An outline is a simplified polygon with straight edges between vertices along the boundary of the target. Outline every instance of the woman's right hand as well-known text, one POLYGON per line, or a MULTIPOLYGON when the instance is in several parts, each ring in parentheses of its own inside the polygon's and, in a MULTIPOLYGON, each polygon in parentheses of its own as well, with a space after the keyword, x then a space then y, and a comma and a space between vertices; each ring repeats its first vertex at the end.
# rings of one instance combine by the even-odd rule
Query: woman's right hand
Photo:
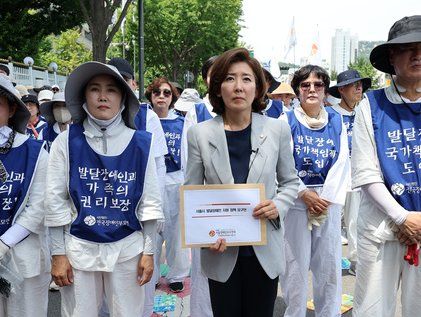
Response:
POLYGON ((223 253, 226 249, 227 248, 226 244, 226 240, 221 238, 218 238, 216 242, 211 246, 208 248, 211 250, 218 253, 223 253))
POLYGON ((73 284, 73 270, 71 265, 66 255, 53 255, 52 258, 52 265, 51 274, 55 283, 59 286, 61 287, 66 286, 73 284))
POLYGON ((329 203, 321 198, 320 198, 316 192, 310 190, 306 190, 301 197, 301 198, 304 202, 305 203, 310 214, 317 215, 319 215, 327 210, 329 206, 329 203))

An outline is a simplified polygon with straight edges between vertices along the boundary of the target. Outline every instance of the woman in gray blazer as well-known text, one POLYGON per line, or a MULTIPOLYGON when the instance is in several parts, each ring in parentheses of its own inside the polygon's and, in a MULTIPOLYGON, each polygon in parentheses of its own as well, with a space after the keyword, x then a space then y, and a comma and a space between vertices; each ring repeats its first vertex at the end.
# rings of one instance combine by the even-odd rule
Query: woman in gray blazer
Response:
POLYGON ((251 57, 246 49, 239 48, 230 50, 221 55, 215 62, 210 80, 209 95, 213 110, 219 115, 212 119, 192 127, 188 133, 188 154, 186 184, 222 184, 245 183, 263 183, 265 187, 266 199, 255 207, 253 217, 267 219, 267 245, 261 246, 227 247, 224 239, 220 239, 210 248, 202 248, 201 253, 202 271, 208 276, 212 308, 215 317, 226 316, 272 316, 276 297, 278 276, 284 271, 285 265, 283 231, 283 218, 297 196, 299 182, 290 145, 291 135, 287 123, 257 114, 265 107, 263 100, 266 90, 263 72, 257 60, 251 57))

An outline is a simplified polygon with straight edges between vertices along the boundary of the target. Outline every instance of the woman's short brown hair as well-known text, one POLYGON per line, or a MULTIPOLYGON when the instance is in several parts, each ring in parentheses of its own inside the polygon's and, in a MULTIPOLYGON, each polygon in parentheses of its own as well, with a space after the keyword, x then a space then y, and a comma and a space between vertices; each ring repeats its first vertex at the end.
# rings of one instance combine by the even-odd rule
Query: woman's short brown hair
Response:
POLYGON ((252 105, 252 112, 259 112, 265 108, 264 98, 266 93, 265 77, 259 62, 255 58, 251 57, 248 51, 243 48, 235 48, 225 52, 218 57, 212 67, 212 71, 210 76, 209 95, 210 102, 213 107, 214 112, 220 115, 225 112, 225 105, 221 95, 221 86, 227 75, 230 67, 234 64, 240 62, 245 62, 253 71, 256 83, 256 95, 252 105))
POLYGON ((319 66, 315 65, 309 65, 311 64, 304 66, 297 70, 294 74, 293 78, 291 82, 291 85, 297 97, 299 98, 299 89, 301 82, 302 82, 308 78, 312 74, 313 74, 318 78, 322 80, 325 85, 324 93, 326 94, 328 90, 330 83, 330 78, 328 74, 325 69, 319 66))
POLYGON ((166 77, 158 77, 153 80, 151 84, 147 87, 145 92, 145 96, 149 101, 150 102, 152 107, 153 107, 152 100, 152 92, 155 90, 159 90, 160 86, 163 84, 168 84, 172 93, 172 99, 169 107, 170 109, 174 107, 174 105, 177 100, 177 93, 176 89, 170 82, 166 77))

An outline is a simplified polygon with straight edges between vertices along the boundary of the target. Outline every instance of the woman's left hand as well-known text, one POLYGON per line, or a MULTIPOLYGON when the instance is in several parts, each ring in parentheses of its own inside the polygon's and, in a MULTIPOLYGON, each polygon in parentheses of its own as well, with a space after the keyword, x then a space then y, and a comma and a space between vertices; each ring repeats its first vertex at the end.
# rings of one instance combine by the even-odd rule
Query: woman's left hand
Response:
POLYGON ((137 273, 138 284, 141 286, 145 284, 151 280, 153 273, 154 268, 154 264, 153 255, 141 254, 140 258, 138 262, 137 273))
POLYGON ((253 211, 253 216, 256 218, 278 219, 279 214, 276 206, 272 200, 264 200, 255 207, 253 211))

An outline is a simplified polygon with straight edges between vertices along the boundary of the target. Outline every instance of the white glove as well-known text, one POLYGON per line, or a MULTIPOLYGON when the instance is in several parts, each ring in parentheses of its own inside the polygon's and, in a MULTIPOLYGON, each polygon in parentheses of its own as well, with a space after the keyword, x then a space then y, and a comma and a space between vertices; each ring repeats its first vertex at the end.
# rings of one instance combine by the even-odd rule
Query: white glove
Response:
POLYGON ((0 241, 0 261, 4 256, 7 252, 8 252, 10 248, 1 240, 0 241))
POLYGON ((312 214, 308 211, 307 210, 308 222, 307 224, 308 230, 312 231, 313 227, 313 225, 319 227, 326 221, 327 217, 327 210, 326 210, 321 213, 322 214, 316 215, 312 214))

